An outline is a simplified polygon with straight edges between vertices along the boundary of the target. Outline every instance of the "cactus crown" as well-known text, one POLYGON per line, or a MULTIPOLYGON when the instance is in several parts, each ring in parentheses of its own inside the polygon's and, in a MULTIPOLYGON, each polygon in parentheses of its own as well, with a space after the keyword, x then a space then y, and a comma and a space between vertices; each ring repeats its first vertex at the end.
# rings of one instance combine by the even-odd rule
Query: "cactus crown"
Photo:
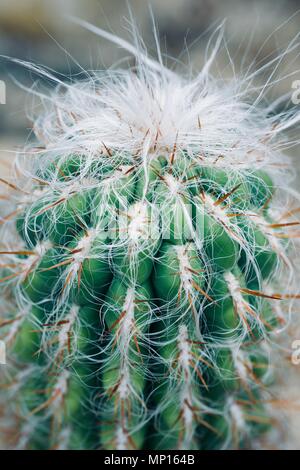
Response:
POLYGON ((18 157, 18 180, 12 187, 13 208, 3 227, 2 278, 5 293, 14 292, 1 327, 9 353, 10 366, 5 377, 7 394, 12 397, 10 414, 20 423, 18 435, 11 445, 20 448, 28 448, 183 449, 246 447, 270 427, 272 411, 265 406, 272 377, 269 359, 275 335, 286 326, 295 296, 292 290, 294 275, 290 252, 296 224, 289 189, 290 173, 281 167, 282 132, 296 121, 289 113, 273 114, 271 109, 253 105, 248 94, 251 76, 229 82, 216 80, 210 75, 209 66, 216 51, 196 78, 184 77, 149 59, 142 50, 137 49, 137 69, 94 75, 80 83, 64 84, 51 76, 58 84, 52 95, 41 97, 46 110, 33 121, 39 143, 18 157), (280 279, 285 279, 286 290, 279 289, 280 279))

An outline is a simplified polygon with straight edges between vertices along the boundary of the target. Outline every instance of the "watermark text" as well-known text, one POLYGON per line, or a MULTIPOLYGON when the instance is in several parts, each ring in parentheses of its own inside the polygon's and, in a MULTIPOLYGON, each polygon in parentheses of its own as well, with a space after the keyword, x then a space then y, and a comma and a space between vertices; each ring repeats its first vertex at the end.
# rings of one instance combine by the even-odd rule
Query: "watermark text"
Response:
POLYGON ((4 81, 2 80, 0 80, 0 104, 6 104, 6 85, 4 81))
POLYGON ((5 365, 6 363, 6 346, 4 342, 0 340, 0 363, 1 365, 5 365))
POLYGON ((295 80, 292 84, 292 89, 296 90, 292 93, 292 97, 291 99, 293 104, 297 105, 300 104, 300 80, 295 80))

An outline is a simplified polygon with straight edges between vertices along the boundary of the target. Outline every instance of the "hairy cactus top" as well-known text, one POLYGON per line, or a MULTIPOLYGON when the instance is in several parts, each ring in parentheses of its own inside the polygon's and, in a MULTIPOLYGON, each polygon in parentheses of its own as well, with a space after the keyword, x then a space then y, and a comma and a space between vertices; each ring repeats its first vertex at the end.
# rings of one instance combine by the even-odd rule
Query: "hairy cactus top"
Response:
POLYGON ((9 401, 8 418, 16 432, 9 435, 9 445, 16 448, 91 449, 198 449, 251 447, 272 422, 268 388, 274 378, 268 362, 276 334, 286 326, 296 297, 292 255, 293 241, 298 238, 295 201, 298 195, 290 187, 292 177, 282 150, 288 143, 283 132, 300 120, 293 112, 275 113, 275 105, 263 106, 262 89, 254 87, 252 75, 229 81, 213 79, 209 70, 217 49, 196 77, 180 75, 151 60, 139 46, 136 50, 117 38, 110 38, 135 54, 138 63, 133 70, 90 74, 85 81, 65 84, 42 69, 23 63, 58 84, 51 96, 39 94, 46 109, 34 119, 34 130, 39 142, 18 156, 15 181, 0 180, 10 188, 11 211, 3 217, 1 264, 5 314, 0 327, 7 347, 9 366, 4 370, 2 400, 9 401))

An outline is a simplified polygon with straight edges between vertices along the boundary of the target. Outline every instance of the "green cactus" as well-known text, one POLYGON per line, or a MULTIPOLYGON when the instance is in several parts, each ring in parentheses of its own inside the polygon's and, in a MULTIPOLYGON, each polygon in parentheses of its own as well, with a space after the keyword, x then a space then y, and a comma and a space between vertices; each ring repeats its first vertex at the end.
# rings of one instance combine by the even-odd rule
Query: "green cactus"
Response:
POLYGON ((33 158, 25 186, 17 182, 14 191, 21 193, 15 214, 3 227, 5 248, 2 252, 3 289, 12 291, 13 301, 1 325, 11 371, 5 378, 4 393, 13 398, 10 405, 20 421, 17 448, 42 449, 203 449, 248 447, 270 428, 271 417, 264 403, 273 375, 269 366, 270 340, 285 320, 278 312, 278 302, 286 302, 294 296, 271 288, 290 266, 288 241, 290 224, 286 219, 276 222, 274 209, 281 209, 275 199, 277 174, 265 154, 277 158, 277 152, 262 138, 272 131, 272 119, 259 110, 245 117, 245 103, 232 96, 224 115, 219 111, 225 91, 207 90, 207 96, 194 94, 190 83, 148 63, 148 78, 144 74, 144 65, 140 65, 140 76, 132 77, 130 73, 112 82, 84 86, 74 85, 62 96, 59 91, 51 98, 61 113, 56 119, 47 108, 44 120, 36 122, 52 142, 33 158))

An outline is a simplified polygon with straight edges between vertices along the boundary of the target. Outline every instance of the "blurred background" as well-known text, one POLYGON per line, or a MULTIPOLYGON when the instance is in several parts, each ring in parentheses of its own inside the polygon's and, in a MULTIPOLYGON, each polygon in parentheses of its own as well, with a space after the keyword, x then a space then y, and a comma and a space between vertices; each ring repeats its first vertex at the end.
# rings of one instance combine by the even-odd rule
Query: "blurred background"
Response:
MULTIPOLYGON (((226 18, 226 40, 237 70, 251 63, 255 67, 260 68, 280 51, 286 49, 300 30, 300 18, 299 1, 293 0, 128 0, 131 10, 145 42, 151 53, 155 54, 150 5, 157 24, 163 52, 171 56, 179 57, 185 63, 190 63, 196 71, 203 64, 206 47, 212 32, 226 18)), ((124 38, 130 39, 130 25, 127 1, 120 0, 0 0, 0 55, 21 59, 44 65, 67 78, 80 73, 80 67, 87 69, 104 69, 113 65, 125 57, 131 63, 127 53, 71 22, 68 17, 75 16, 99 26, 124 38)), ((4 101, 4 90, 6 104, 0 104, 0 175, 8 173, 16 149, 24 144, 30 134, 31 124, 26 111, 29 106, 28 95, 19 84, 30 88, 37 78, 24 68, 0 56, 0 103, 4 101)), ((282 383, 278 391, 289 420, 289 435, 283 438, 280 447, 300 449, 300 419, 299 404, 294 406, 299 394, 300 380, 300 366, 285 367, 290 362, 288 358, 282 365, 282 383)), ((285 107, 292 106, 292 82, 300 79, 300 53, 299 48, 283 60, 274 72, 274 77, 287 77, 274 85, 270 99, 275 100, 279 95, 287 94, 285 107)), ((227 50, 221 49, 216 67, 222 74, 230 77, 232 70, 228 65, 227 50)), ((298 167, 297 158, 300 148, 293 148, 292 154, 298 167)), ((300 338, 300 327, 293 329, 293 338, 300 338)), ((127 64, 121 61, 122 66, 127 64)))

